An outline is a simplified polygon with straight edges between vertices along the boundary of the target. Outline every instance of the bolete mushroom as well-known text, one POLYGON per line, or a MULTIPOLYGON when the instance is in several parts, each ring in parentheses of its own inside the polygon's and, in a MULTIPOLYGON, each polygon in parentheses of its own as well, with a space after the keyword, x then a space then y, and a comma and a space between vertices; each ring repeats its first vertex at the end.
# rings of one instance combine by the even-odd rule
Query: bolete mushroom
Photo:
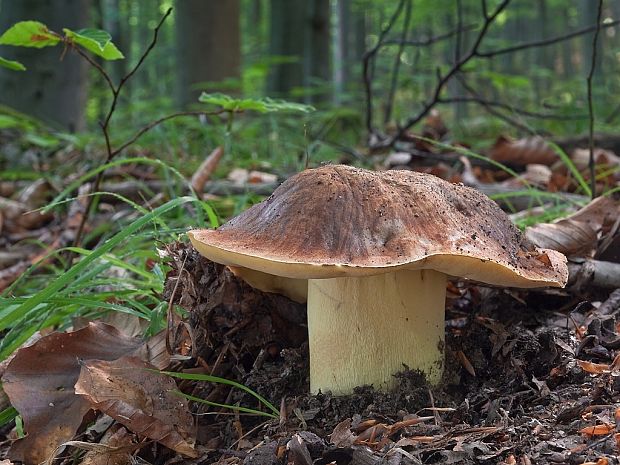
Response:
POLYGON ((566 258, 554 250, 537 250, 527 245, 519 231, 496 203, 474 189, 453 184, 431 175, 408 171, 374 172, 341 165, 328 165, 315 169, 305 170, 282 183, 271 196, 215 230, 193 230, 188 233, 194 247, 204 256, 216 262, 228 265, 251 284, 264 290, 282 292, 301 302, 307 294, 311 392, 331 390, 335 394, 349 394, 355 386, 369 384, 381 390, 393 385, 393 375, 405 366, 422 371, 430 382, 437 383, 443 371, 445 301, 447 276, 461 277, 500 286, 521 287, 563 286, 567 279, 566 258))

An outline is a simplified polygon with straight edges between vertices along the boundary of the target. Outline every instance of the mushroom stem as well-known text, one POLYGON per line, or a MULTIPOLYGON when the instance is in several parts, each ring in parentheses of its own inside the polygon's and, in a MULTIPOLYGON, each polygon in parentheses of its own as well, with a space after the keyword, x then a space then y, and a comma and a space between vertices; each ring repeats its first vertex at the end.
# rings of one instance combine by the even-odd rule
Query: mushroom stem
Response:
POLYGON ((354 387, 371 384, 378 389, 385 390, 395 386, 394 373, 404 370, 403 363, 411 369, 422 371, 430 383, 436 383, 440 380, 443 368, 446 275, 433 270, 400 270, 394 272, 364 277, 349 277, 325 279, 310 279, 308 286, 308 317, 310 356, 310 392, 329 391, 338 395, 351 393, 354 387))

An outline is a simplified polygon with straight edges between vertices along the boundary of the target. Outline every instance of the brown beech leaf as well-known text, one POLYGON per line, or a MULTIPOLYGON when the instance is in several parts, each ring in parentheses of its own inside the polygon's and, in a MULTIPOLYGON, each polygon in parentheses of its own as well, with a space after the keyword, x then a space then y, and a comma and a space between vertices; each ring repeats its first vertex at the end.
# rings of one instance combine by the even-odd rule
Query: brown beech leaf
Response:
POLYGON ((40 339, 30 346, 19 349, 2 377, 3 387, 12 404, 22 416, 27 436, 14 442, 9 450, 9 457, 15 461, 20 461, 26 464, 40 464, 53 454, 59 445, 73 438, 85 415, 91 408, 88 402, 80 396, 75 395, 74 386, 79 377, 80 369, 79 360, 101 359, 106 360, 113 360, 136 350, 142 342, 138 339, 126 337, 114 327, 101 323, 92 323, 87 327, 70 333, 53 333, 40 339))
POLYGON ((523 166, 531 164, 538 164, 550 166, 559 158, 551 146, 542 138, 538 136, 514 140, 504 136, 500 136, 490 150, 488 155, 495 161, 512 165, 523 166))
POLYGON ((599 235, 603 227, 616 219, 620 213, 620 203, 609 198, 599 197, 568 217, 559 220, 552 223, 541 223, 526 229, 525 236, 538 247, 553 249, 568 255, 590 256, 595 251, 599 235))
POLYGON ((138 435, 150 438, 179 453, 194 458, 199 456, 193 446, 195 441, 195 431, 193 418, 184 399, 174 392, 177 388, 173 379, 155 371, 152 365, 132 356, 128 356, 112 361, 91 360, 83 362, 80 376, 75 386, 76 392, 90 403, 91 407, 110 416, 138 435))
POLYGON ((592 436, 605 435, 615 430, 615 425, 607 424, 599 424, 601 425, 590 426, 580 429, 578 433, 588 436, 592 436))
POLYGON ((597 231, 602 228, 607 230, 614 223, 620 214, 620 201, 607 197, 598 197, 566 218, 587 223, 597 231))
POLYGON ((336 426, 330 436, 330 442, 337 447, 348 447, 355 443, 357 436, 351 432, 351 419, 345 419, 336 426))
POLYGON ((598 374, 607 373, 611 371, 610 365, 606 364, 602 364, 590 362, 589 361, 577 360, 577 364, 585 371, 592 374, 598 374))
POLYGON ((115 424, 105 433, 100 442, 100 445, 105 445, 107 449, 99 450, 91 450, 87 452, 81 462, 81 465, 128 465, 132 463, 132 454, 143 445, 134 443, 135 435, 129 432, 121 425, 115 424))
POLYGON ((583 256, 589 256, 596 246, 597 240, 597 232, 588 224, 584 222, 569 219, 565 219, 555 223, 541 223, 527 228, 525 234, 527 238, 538 247, 543 248, 556 250, 570 256, 580 255, 583 256))

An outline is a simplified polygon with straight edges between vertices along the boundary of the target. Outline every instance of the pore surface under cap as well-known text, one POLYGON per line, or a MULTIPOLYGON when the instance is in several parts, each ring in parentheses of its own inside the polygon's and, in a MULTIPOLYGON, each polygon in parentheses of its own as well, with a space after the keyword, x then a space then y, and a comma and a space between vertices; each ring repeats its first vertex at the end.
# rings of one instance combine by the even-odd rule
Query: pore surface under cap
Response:
POLYGON ((368 275, 391 271, 397 268, 431 269, 492 284, 527 287, 546 285, 562 286, 568 277, 564 255, 550 250, 538 250, 526 245, 520 232, 495 202, 474 189, 450 183, 431 175, 408 171, 375 172, 342 165, 328 165, 316 169, 306 170, 288 179, 266 200, 252 207, 215 230, 198 230, 189 232, 193 245, 205 256, 217 262, 249 268, 276 275, 305 279, 368 275))

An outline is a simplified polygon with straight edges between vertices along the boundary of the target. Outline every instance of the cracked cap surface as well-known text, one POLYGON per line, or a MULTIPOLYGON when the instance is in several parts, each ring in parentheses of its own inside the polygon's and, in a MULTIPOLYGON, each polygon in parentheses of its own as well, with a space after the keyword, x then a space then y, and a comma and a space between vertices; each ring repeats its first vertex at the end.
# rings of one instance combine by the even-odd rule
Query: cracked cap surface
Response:
POLYGON ((377 172, 340 165, 327 165, 319 168, 306 170, 283 182, 268 199, 255 205, 215 230, 193 230, 188 233, 192 243, 201 254, 216 262, 256 270, 273 275, 302 279, 315 279, 345 276, 365 276, 393 271, 400 268, 413 269, 433 269, 451 275, 496 285, 520 287, 564 286, 568 276, 565 256, 553 250, 537 249, 528 244, 520 232, 496 203, 475 189, 450 183, 432 175, 400 170, 377 172))

